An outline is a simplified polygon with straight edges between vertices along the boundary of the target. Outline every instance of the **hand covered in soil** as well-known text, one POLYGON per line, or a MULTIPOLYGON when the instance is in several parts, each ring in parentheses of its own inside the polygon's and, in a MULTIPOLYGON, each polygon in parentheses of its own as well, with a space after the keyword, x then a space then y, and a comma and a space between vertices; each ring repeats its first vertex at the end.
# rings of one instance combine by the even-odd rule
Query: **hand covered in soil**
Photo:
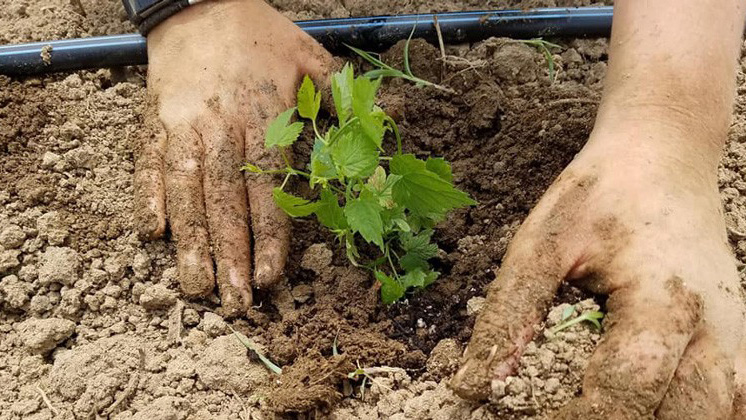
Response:
POLYGON ((252 261, 254 285, 261 288, 269 287, 280 277, 287 257, 290 225, 287 217, 272 201, 273 180, 264 177, 244 176, 239 169, 247 161, 268 168, 285 166, 278 154, 264 149, 264 131, 270 121, 294 103, 296 88, 306 73, 323 85, 332 59, 331 55, 291 22, 260 0, 205 2, 186 9, 155 28, 148 36, 149 73, 148 78, 149 104, 145 114, 147 131, 138 150, 135 180, 138 229, 147 237, 156 238, 164 235, 167 215, 178 250, 178 269, 182 291, 189 296, 203 296, 213 292, 216 276, 224 312, 234 317, 252 305, 252 261), (217 267, 217 276, 213 268, 213 257, 217 267))
POLYGON ((451 381, 456 392, 466 398, 487 399, 492 379, 503 380, 514 371, 525 346, 533 339, 535 325, 540 323, 561 282, 567 280, 591 292, 608 296, 604 338, 588 364, 581 396, 562 411, 558 418, 591 418, 635 419, 642 418, 681 419, 728 418, 734 396, 734 365, 743 334, 744 318, 744 298, 726 235, 717 185, 717 158, 707 159, 680 139, 696 134, 627 121, 625 130, 597 128, 585 148, 551 186, 516 234, 479 316, 461 369, 451 381))

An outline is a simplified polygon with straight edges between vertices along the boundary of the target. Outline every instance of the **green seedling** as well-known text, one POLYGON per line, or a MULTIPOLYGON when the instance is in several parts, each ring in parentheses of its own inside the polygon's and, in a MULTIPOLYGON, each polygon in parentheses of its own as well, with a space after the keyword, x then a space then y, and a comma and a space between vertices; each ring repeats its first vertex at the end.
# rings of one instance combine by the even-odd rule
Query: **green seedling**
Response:
MULTIPOLYGON (((562 323, 558 325, 551 329, 552 334, 555 334, 572 326, 581 322, 586 321, 591 323, 599 330, 601 329, 601 325, 599 321, 604 318, 604 313, 597 311, 590 311, 586 312, 575 318, 562 323)), ((563 314, 564 317, 564 311, 563 314)))
POLYGON ((516 41, 535 47, 544 55, 548 66, 550 82, 554 82, 555 78, 555 64, 553 55, 550 48, 555 48, 559 49, 563 48, 559 45, 546 41, 541 38, 534 38, 536 39, 524 40, 520 40, 516 41))
POLYGON ((255 353, 265 366, 272 372, 278 375, 282 374, 282 369, 270 360, 260 352, 257 345, 251 340, 243 334, 238 332, 229 326, 229 328, 237 338, 239 342, 251 351, 255 353))
POLYGON ((346 44, 344 45, 377 68, 366 73, 365 76, 371 79, 376 79, 386 77, 391 77, 404 79, 412 82, 418 87, 428 86, 449 93, 456 93, 451 89, 420 78, 414 75, 411 69, 409 51, 411 40, 414 34, 417 25, 414 26, 404 46, 404 71, 397 69, 383 62, 376 54, 368 52, 346 44))
POLYGON ((436 256, 438 248, 431 240, 434 227, 452 210, 476 204, 466 193, 455 188, 450 164, 441 158, 419 159, 412 154, 403 154, 400 133, 394 120, 375 104, 381 80, 362 76, 355 77, 352 66, 348 64, 331 78, 332 94, 338 121, 322 133, 316 121, 320 109, 321 97, 310 78, 306 76, 298 92, 297 107, 286 111, 270 124, 266 132, 265 147, 279 148, 287 166, 279 169, 264 169, 252 164, 245 165, 242 169, 256 174, 285 174, 281 187, 272 190, 277 205, 293 218, 315 215, 319 222, 332 231, 345 247, 348 259, 354 264, 371 270, 381 285, 381 296, 384 303, 391 304, 402 298, 409 289, 422 289, 433 283, 440 276, 427 261, 436 256), (296 110, 300 117, 311 121, 315 138, 310 160, 304 172, 292 167, 285 151, 298 139, 304 123, 290 121, 296 110), (312 200, 290 194, 284 190, 289 179, 294 176, 305 177, 314 191, 318 191, 318 199, 312 200), (362 263, 358 245, 359 239, 373 245, 381 252, 369 257, 362 263), (386 157, 382 145, 386 133, 392 133, 396 141, 396 153, 386 157))

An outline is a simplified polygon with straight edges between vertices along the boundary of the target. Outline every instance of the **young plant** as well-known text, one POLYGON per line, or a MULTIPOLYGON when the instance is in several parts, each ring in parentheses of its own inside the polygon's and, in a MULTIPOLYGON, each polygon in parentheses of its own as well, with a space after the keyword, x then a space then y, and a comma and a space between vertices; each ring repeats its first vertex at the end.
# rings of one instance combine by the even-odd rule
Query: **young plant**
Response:
POLYGON ((551 329, 551 333, 555 334, 576 324, 585 321, 590 322, 599 330, 601 329, 601 325, 599 321, 604 318, 604 313, 597 311, 592 311, 586 312, 575 318, 565 321, 574 312, 574 305, 565 309, 562 319, 564 322, 551 329), (565 315, 569 312, 569 315, 565 315))
POLYGON ((322 133, 316 124, 322 96, 306 76, 298 92, 298 106, 286 111, 270 124, 266 132, 265 147, 279 148, 286 164, 285 168, 268 170, 249 163, 241 169, 258 174, 286 174, 282 186, 273 190, 274 201, 291 217, 303 217, 315 215, 319 222, 331 230, 345 247, 348 258, 355 265, 362 265, 372 271, 381 285, 381 296, 384 303, 390 304, 402 298, 409 288, 421 289, 433 283, 440 274, 432 269, 428 261, 436 255, 437 247, 431 241, 434 226, 445 218, 449 211, 476 204, 468 195, 454 187, 450 164, 441 158, 419 159, 411 154, 404 154, 398 129, 393 119, 375 104, 380 81, 364 76, 355 77, 352 66, 348 64, 332 77, 332 92, 338 123, 322 133), (301 117, 311 121, 315 137, 313 149, 307 171, 297 170, 291 166, 284 151, 298 139, 304 123, 290 121, 296 110, 301 117), (312 189, 319 191, 318 199, 312 200, 292 195, 284 190, 291 176, 301 176, 307 178, 312 189), (378 255, 366 259, 366 264, 360 264, 359 238, 380 250, 378 255), (396 140, 396 154, 384 157, 383 139, 387 132, 392 132, 396 140))
POLYGON ((346 44, 344 44, 354 52, 377 68, 368 72, 364 76, 373 79, 388 77, 401 78, 412 82, 418 87, 427 86, 432 87, 436 89, 450 93, 456 93, 451 89, 417 77, 413 73, 410 66, 409 50, 411 41, 417 25, 414 26, 404 46, 404 71, 397 69, 385 63, 373 54, 346 44))
POLYGON ((532 46, 538 49, 544 56, 548 66, 549 76, 550 82, 554 82, 555 78, 555 64, 553 55, 550 48, 555 48, 559 49, 563 48, 559 45, 546 41, 541 38, 534 38, 536 39, 524 40, 519 40, 519 42, 532 46))

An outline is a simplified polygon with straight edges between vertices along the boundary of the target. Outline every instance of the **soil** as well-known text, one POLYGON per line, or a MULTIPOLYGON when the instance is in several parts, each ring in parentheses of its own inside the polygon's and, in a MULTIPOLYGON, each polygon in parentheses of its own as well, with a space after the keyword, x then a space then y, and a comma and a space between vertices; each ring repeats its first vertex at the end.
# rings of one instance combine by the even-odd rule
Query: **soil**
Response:
MULTIPOLYGON (((528 45, 505 39, 492 39, 472 45, 447 46, 445 63, 436 47, 417 40, 411 46, 413 73, 459 91, 454 95, 393 80, 382 87, 381 105, 397 119, 408 151, 421 156, 442 156, 452 162, 456 184, 479 200, 478 206, 453 213, 434 236, 441 251, 435 265, 443 274, 435 285, 388 308, 381 305, 371 277, 349 265, 339 247, 313 220, 295 220, 285 281, 272 291, 257 292, 249 317, 228 322, 217 315, 219 297, 189 300, 178 291, 174 245, 167 240, 140 241, 133 217, 133 148, 145 101, 145 68, 106 69, 23 79, 0 78, 0 382, 0 419, 103 418, 128 419, 230 419, 315 418, 348 419, 479 419, 544 418, 579 392, 585 364, 600 336, 593 326, 581 324, 554 335, 549 332, 571 303, 576 313, 598 308, 600 303, 566 286, 520 362, 518 374, 493 385, 490 403, 476 404, 460 400, 447 388, 484 297, 515 230, 546 188, 583 145, 591 129, 606 67, 606 40, 556 40, 563 48, 555 52, 556 80, 551 83, 543 54, 528 45), (229 326, 252 339, 261 352, 283 368, 282 376, 274 376, 232 335, 229 326), (365 388, 360 378, 347 378, 358 367, 373 369, 365 388)), ((0 0, 0 43, 18 42, 132 32, 118 0, 72 2, 65 0, 0 0)), ((590 2, 541 0, 494 2, 481 0, 407 1, 310 0, 302 2, 279 0, 272 2, 291 19, 484 8, 586 5, 590 2)), ((720 171, 720 185, 732 242, 741 269, 746 263, 746 114, 746 77, 741 71, 735 120, 720 171)), ((399 44, 384 55, 387 62, 400 64, 403 47, 399 44)), ((309 154, 308 143, 298 144, 297 155, 309 154)))

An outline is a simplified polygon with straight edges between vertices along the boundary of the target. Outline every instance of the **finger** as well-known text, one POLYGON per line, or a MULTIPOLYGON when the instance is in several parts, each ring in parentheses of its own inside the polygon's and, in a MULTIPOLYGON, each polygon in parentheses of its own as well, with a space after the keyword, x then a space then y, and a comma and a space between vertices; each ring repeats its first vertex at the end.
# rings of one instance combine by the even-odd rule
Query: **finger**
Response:
POLYGON ((560 284, 577 262, 572 256, 577 255, 575 247, 580 241, 567 239, 573 224, 563 223, 577 207, 576 203, 584 201, 595 181, 576 178, 567 170, 548 191, 520 228, 510 246, 496 280, 490 285, 484 308, 478 315, 470 342, 462 359, 462 367, 451 380, 450 386, 460 397, 476 400, 485 400, 489 396, 491 380, 503 380, 515 371, 520 357, 534 334, 534 326, 542 319, 560 284))
POLYGON ((216 118, 212 118, 201 127, 203 141, 206 145, 204 179, 205 202, 210 238, 217 267, 217 281, 221 298, 221 306, 227 316, 236 316, 248 309, 252 303, 250 284, 251 257, 250 253, 247 196, 244 179, 239 170, 244 150, 243 133, 216 118))
MULTIPOLYGON (((247 173, 246 181, 254 242, 254 281, 257 288, 268 288, 275 284, 281 276, 286 262, 289 246, 290 222, 287 216, 272 200, 272 189, 278 185, 277 180, 267 176, 257 176, 247 173)), ((263 143, 265 121, 249 126, 246 132, 246 157, 248 162, 256 163, 260 168, 273 168, 284 167, 284 161, 277 149, 265 150, 263 143)))
POLYGON ((190 125, 180 125, 169 130, 168 147, 166 158, 166 186, 167 208, 172 231, 177 245, 177 262, 181 287, 185 294, 192 297, 208 295, 214 288, 213 265, 209 250, 208 235, 204 203, 201 152, 201 141, 197 132, 190 125))
POLYGON ((742 419, 746 418, 746 340, 742 340, 739 350, 734 363, 735 374, 734 375, 735 386, 733 404, 731 419, 742 419))
POLYGON ((167 139, 166 133, 156 114, 150 100, 145 113, 144 127, 140 133, 139 143, 135 152, 136 156, 134 181, 135 195, 135 225, 140 237, 150 239, 160 238, 164 233, 166 226, 165 192, 164 179, 164 156, 166 151, 167 139))
POLYGON ((703 332, 696 336, 686 349, 678 366, 664 398, 656 412, 656 418, 660 420, 686 420, 727 419, 732 408, 733 396, 733 363, 730 357, 721 351, 713 334, 709 332, 703 332))
POLYGON ((484 308, 478 315, 472 336, 462 361, 462 367, 451 380, 451 387, 461 397, 476 400, 485 400, 489 395, 491 381, 495 379, 502 380, 514 372, 525 347, 532 339, 534 334, 533 326, 539 323, 563 278, 566 271, 560 264, 554 262, 554 257, 551 250, 544 247, 535 248, 514 241, 495 280, 490 287, 484 308))
POLYGON ((654 274, 638 272, 632 268, 614 271, 625 275, 612 275, 615 281, 626 276, 625 287, 612 291, 607 302, 608 315, 604 325, 607 329, 603 340, 589 362, 583 384, 583 395, 566 406, 557 416, 561 419, 573 419, 582 417, 597 418, 604 416, 616 419, 629 419, 650 418, 663 398, 680 360, 702 317, 703 304, 700 296, 687 290, 680 278, 658 279, 654 274))

